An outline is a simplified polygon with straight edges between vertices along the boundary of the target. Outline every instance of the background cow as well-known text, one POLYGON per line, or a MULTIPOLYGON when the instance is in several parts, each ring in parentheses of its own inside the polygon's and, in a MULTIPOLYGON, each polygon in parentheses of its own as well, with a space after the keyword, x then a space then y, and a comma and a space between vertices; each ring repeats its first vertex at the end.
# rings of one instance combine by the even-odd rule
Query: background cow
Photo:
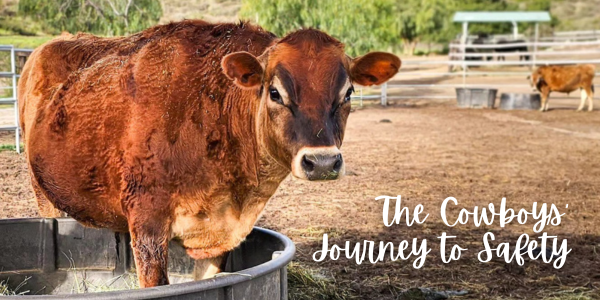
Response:
POLYGON ((541 66, 528 77, 533 88, 540 92, 541 96, 541 106, 540 111, 548 111, 548 99, 551 92, 571 93, 579 88, 581 91, 581 101, 577 111, 583 110, 586 100, 588 101, 588 111, 593 111, 593 94, 594 92, 593 81, 595 74, 595 65, 584 65, 558 66, 555 65, 551 66, 541 66))
MULTIPOLYGON (((489 44, 489 43, 490 38, 488 34, 479 33, 481 34, 478 34, 476 39, 473 40, 472 45, 484 45, 489 44)), ((471 48, 467 47, 465 50, 466 53, 490 53, 493 51, 489 49, 471 48)), ((480 61, 484 60, 484 56, 467 56, 466 55, 465 60, 470 61, 480 61)), ((485 56, 485 60, 488 61, 493 60, 493 56, 485 56)))
MULTIPOLYGON (((493 50, 497 53, 513 53, 515 52, 520 53, 518 52, 527 53, 528 51, 528 47, 524 45, 521 46, 514 46, 498 48, 497 48, 493 50)), ((501 40, 496 43, 498 45, 503 45, 517 43, 525 43, 528 41, 522 40, 513 40, 509 41, 505 40, 501 40)), ((530 55, 526 54, 524 54, 519 56, 519 60, 522 61, 529 61, 530 59, 530 55)), ((506 60, 505 56, 501 55, 496 59, 499 61, 504 61, 506 60)))
POLYGON ((130 232, 140 286, 145 287, 167 284, 167 244, 172 238, 182 244, 194 259, 209 259, 217 271, 225 255, 242 241, 251 230, 269 198, 288 174, 306 180, 329 180, 338 178, 344 174, 344 162, 340 151, 354 84, 366 85, 381 84, 396 74, 402 62, 392 54, 375 52, 356 58, 345 56, 343 44, 319 30, 300 30, 280 39, 258 27, 248 24, 211 24, 200 21, 186 21, 155 27, 128 37, 106 39, 85 35, 59 37, 38 48, 26 63, 19 85, 20 108, 32 183, 43 215, 56 215, 55 207, 86 225, 130 232))

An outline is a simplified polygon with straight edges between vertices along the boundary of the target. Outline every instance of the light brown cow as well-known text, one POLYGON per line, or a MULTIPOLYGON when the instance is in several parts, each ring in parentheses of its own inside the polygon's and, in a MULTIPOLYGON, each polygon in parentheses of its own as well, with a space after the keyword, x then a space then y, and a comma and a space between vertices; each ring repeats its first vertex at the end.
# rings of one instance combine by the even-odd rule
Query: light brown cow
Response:
POLYGON ((156 27, 128 37, 100 38, 89 35, 62 36, 38 48, 26 64, 19 86, 20 109, 32 182, 42 214, 54 217, 61 210, 86 225, 130 232, 140 286, 145 287, 167 284, 167 246, 170 239, 180 242, 194 259, 209 259, 218 268, 223 257, 248 235, 268 200, 288 173, 298 178, 312 180, 338 179, 344 172, 344 163, 340 152, 354 83, 365 85, 382 84, 400 69, 400 60, 392 54, 375 52, 356 58, 350 58, 344 54, 343 44, 319 30, 300 30, 280 39, 258 27, 248 24, 211 24, 200 21, 185 21, 156 27))
POLYGON ((583 110, 586 100, 588 101, 588 111, 593 111, 593 94, 594 92, 593 81, 595 74, 595 65, 556 66, 541 66, 528 77, 533 88, 540 92, 541 96, 541 106, 540 111, 548 111, 548 99, 551 92, 555 92, 570 93, 578 89, 581 89, 581 101, 577 111, 583 110))

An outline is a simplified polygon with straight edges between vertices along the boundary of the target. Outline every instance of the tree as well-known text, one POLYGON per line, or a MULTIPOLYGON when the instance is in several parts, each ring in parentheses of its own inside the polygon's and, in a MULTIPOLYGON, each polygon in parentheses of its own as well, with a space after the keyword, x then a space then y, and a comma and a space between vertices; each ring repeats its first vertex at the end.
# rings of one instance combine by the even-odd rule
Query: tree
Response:
POLYGON ((63 31, 74 32, 82 31, 109 36, 128 34, 142 30, 157 23, 163 13, 159 0, 63 0, 59 1, 49 0, 20 0, 18 10, 21 15, 30 17, 35 20, 45 24, 47 30, 56 33, 63 31))
POLYGON ((375 49, 381 49, 391 50, 399 44, 399 38, 394 34, 395 22, 395 0, 374 0, 370 1, 358 0, 335 1, 327 0, 242 0, 241 16, 253 20, 276 35, 281 36, 298 29, 311 27, 324 30, 346 44, 348 54, 356 56, 375 49))
POLYGON ((262 26, 280 36, 301 28, 312 27, 322 29, 346 44, 349 54, 356 55, 373 50, 395 50, 402 46, 406 53, 413 54, 416 43, 420 40, 431 42, 439 42, 449 39, 448 33, 452 29, 450 9, 455 0, 374 0, 370 1, 358 0, 335 1, 331 0, 243 0, 241 16, 254 20, 262 26))
MULTIPOLYGON (((518 10, 535 11, 546 11, 551 12, 552 4, 552 0, 513 0, 518 7, 518 10)), ((552 28, 556 28, 560 23, 559 19, 555 16, 551 14, 551 20, 549 26, 552 28)), ((527 24, 526 28, 532 27, 532 24, 527 24)))
MULTIPOLYGON (((552 0, 473 0, 464 0, 456 2, 456 11, 546 11, 550 12, 551 8, 552 0)), ((469 31, 476 34, 481 33, 492 34, 511 33, 513 27, 511 23, 507 22, 503 22, 501 23, 477 23, 469 24, 469 31)), ((534 25, 533 23, 523 23, 518 25, 521 32, 532 29, 534 25)), ((556 27, 559 23, 558 19, 552 15, 551 17, 550 27, 556 27)), ((456 33, 460 32, 460 24, 456 24, 453 29, 456 33)))
POLYGON ((417 42, 423 41, 426 42, 447 42, 452 36, 452 28, 451 21, 454 5, 454 1, 436 0, 403 0, 398 2, 396 7, 397 23, 397 35, 401 37, 404 53, 412 55, 414 53, 417 42))
MULTIPOLYGON (((241 16, 253 20, 268 30, 280 36, 301 28, 312 27, 322 29, 346 44, 349 54, 355 55, 374 50, 395 50, 402 47, 405 53, 413 55, 417 42, 436 43, 447 43, 461 31, 460 24, 452 23, 452 17, 456 11, 496 11, 519 10, 549 10, 551 0, 370 0, 348 0, 344 1, 322 0, 242 0, 241 16)), ((472 33, 506 33, 512 31, 512 23, 475 23, 469 25, 472 33)))
MULTIPOLYGON (((462 0, 457 3, 455 11, 511 11, 518 10, 516 5, 509 3, 505 0, 462 0)), ((484 33, 487 34, 495 34, 512 32, 512 24, 507 22, 503 22, 501 23, 477 23, 469 24, 469 31, 476 34, 484 33)), ((455 24, 454 28, 456 33, 460 32, 460 24, 455 24)))

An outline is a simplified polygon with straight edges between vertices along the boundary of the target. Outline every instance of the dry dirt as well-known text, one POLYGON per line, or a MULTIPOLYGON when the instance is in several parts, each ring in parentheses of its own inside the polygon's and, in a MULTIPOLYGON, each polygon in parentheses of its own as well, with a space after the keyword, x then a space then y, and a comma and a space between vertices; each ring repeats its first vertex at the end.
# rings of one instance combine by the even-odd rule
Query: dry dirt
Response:
MULTIPOLYGON (((551 103, 555 110, 545 113, 530 111, 467 110, 458 109, 450 102, 413 101, 398 103, 392 107, 382 108, 375 105, 353 112, 349 120, 343 151, 349 175, 337 182, 315 183, 286 179, 267 207, 259 225, 282 232, 291 238, 297 245, 296 261, 336 280, 338 285, 349 290, 360 299, 395 299, 399 290, 412 287, 426 287, 442 290, 468 290, 470 295, 460 298, 491 299, 537 299, 565 293, 579 293, 595 299, 600 296, 600 112, 575 113, 576 101, 551 103), (559 226, 546 226, 546 233, 567 239, 571 251, 564 267, 558 270, 538 261, 527 261, 523 267, 497 260, 481 264, 476 257, 478 251, 483 249, 482 237, 485 232, 494 232, 497 242, 515 242, 520 233, 528 233, 534 238, 540 235, 532 232, 533 221, 521 226, 513 223, 501 229, 497 222, 490 226, 476 227, 471 224, 450 228, 443 224, 439 215, 441 202, 448 196, 457 197, 460 209, 497 204, 506 196, 510 208, 531 210, 532 202, 556 204, 564 215, 559 226), (431 251, 423 268, 413 269, 412 260, 358 265, 343 258, 336 261, 314 262, 311 257, 315 251, 320 250, 323 233, 328 233, 332 243, 357 242, 368 240, 398 243, 403 240, 427 238, 431 251), (385 227, 382 222, 382 202, 373 199, 381 195, 402 195, 403 205, 411 208, 422 203, 430 216, 423 225, 385 227), (446 264, 441 263, 436 237, 443 232, 457 236, 456 243, 468 249, 460 260, 446 264), (385 118, 392 122, 379 122, 385 118)), ((2 151, 0 155, 0 218, 37 216, 24 159, 11 151, 2 151)), ((12 143, 13 136, 1 132, 0 144, 12 143)), ((448 214, 455 216, 459 209, 452 208, 448 214)))

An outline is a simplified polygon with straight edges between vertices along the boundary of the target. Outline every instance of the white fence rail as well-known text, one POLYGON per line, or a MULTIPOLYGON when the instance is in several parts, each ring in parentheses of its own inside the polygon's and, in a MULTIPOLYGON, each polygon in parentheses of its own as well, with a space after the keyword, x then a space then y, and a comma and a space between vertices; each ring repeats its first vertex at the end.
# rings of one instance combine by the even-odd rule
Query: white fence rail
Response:
POLYGON ((577 55, 596 54, 600 54, 600 48, 596 49, 586 49, 582 50, 562 51, 540 51, 534 52, 530 51, 526 52, 509 52, 501 53, 497 52, 467 53, 450 53, 449 56, 454 57, 461 58, 462 56, 467 57, 517 57, 525 55, 549 56, 558 55, 577 55))
POLYGON ((581 64, 600 64, 600 58, 598 59, 588 60, 584 59, 578 60, 545 60, 531 61, 533 60, 525 61, 474 61, 460 60, 438 61, 422 61, 404 62, 402 66, 415 65, 421 66, 424 65, 437 65, 466 66, 525 66, 529 65, 533 66, 542 65, 558 65, 581 64))
MULTIPOLYGON (((589 64, 600 64, 600 31, 585 31, 570 33, 555 33, 555 37, 564 38, 564 41, 538 42, 524 42, 505 44, 462 45, 458 44, 451 44, 448 59, 408 60, 403 61, 403 68, 397 76, 401 81, 411 80, 416 77, 425 81, 429 78, 454 78, 462 75, 462 83, 391 83, 372 88, 368 95, 363 88, 358 88, 353 100, 358 100, 361 107, 364 100, 380 100, 382 105, 387 105, 388 100, 399 99, 455 99, 454 94, 442 95, 423 92, 416 95, 398 95, 390 94, 389 90, 410 90, 429 89, 434 90, 460 88, 525 88, 529 87, 528 83, 524 80, 523 84, 497 83, 490 84, 468 83, 466 79, 470 77, 513 76, 523 76, 530 73, 529 69, 520 71, 508 70, 502 70, 503 67, 534 67, 540 65, 589 64), (533 49, 526 52, 482 52, 468 53, 465 49, 485 49, 489 50, 513 48, 515 47, 526 47, 533 49), (406 72, 402 70, 413 67, 418 68, 433 66, 450 68, 457 67, 462 67, 462 72, 422 70, 406 72), (523 56, 530 56, 530 60, 517 60, 489 61, 485 58, 519 58, 523 56), (575 36, 598 37, 596 41, 578 41, 569 37, 575 36), (484 70, 480 71, 472 70, 471 67, 498 67, 498 70, 484 70), (596 58, 569 59, 573 57, 598 54, 596 58), (550 57, 539 61, 537 57, 550 57), (561 59, 552 59, 551 56, 559 56, 561 59), (478 57, 482 60, 468 60, 478 57), (566 48, 576 48, 571 50, 563 50, 566 48), (456 49, 462 52, 451 52, 456 49), (408 80, 404 77, 413 77, 408 80)), ((6 130, 15 131, 15 143, 16 149, 20 154, 19 116, 17 94, 17 52, 31 52, 31 49, 18 49, 11 46, 0 46, 0 52, 10 52, 10 71, 0 72, 0 78, 10 78, 11 86, 1 87, 2 90, 12 89, 12 97, 0 98, 0 104, 14 104, 14 125, 0 127, 0 130, 6 130)))
MULTIPOLYGON (((573 39, 567 39, 563 41, 541 42, 522 42, 506 44, 450 44, 451 52, 446 59, 404 60, 402 68, 396 77, 396 81, 392 83, 387 83, 379 87, 370 88, 368 96, 357 95, 352 98, 358 100, 362 106, 362 99, 380 99, 382 105, 386 105, 390 99, 455 99, 455 94, 446 92, 445 96, 431 91, 458 88, 519 88, 524 90, 531 91, 531 87, 524 77, 531 73, 532 68, 542 65, 600 64, 600 31, 592 33, 599 38, 594 41, 577 41, 573 39), (499 83, 469 83, 467 78, 478 77, 482 78, 491 76, 519 77, 523 84, 499 83), (515 47, 527 47, 527 52, 491 52, 497 49, 517 48, 515 47), (440 79, 449 80, 462 76, 462 83, 442 83, 440 79), (407 90, 412 91, 411 95, 389 95, 398 92, 402 93, 407 90), (489 52, 467 52, 467 49, 477 50, 481 49, 489 52), (501 58, 506 59, 502 61, 487 60, 489 58, 501 58), (454 67, 462 67, 462 71, 452 72, 454 67), (415 95, 414 90, 424 90, 428 90, 415 95), (439 72, 440 67, 445 67, 449 71, 439 72), (421 83, 432 79, 437 79, 432 83, 421 83), (480 70, 472 70, 476 67, 484 67, 480 70), (527 60, 520 60, 525 56, 529 56, 527 60), (506 58, 514 58, 510 61, 506 58), (511 67, 508 71, 505 67, 511 67)), ((570 36, 560 33, 560 38, 570 36)), ((359 89, 361 95, 367 92, 359 89)), ((591 32, 583 32, 589 35, 591 32)), ((596 70, 600 72, 600 67, 596 70)))
POLYGON ((553 35, 556 36, 567 36, 567 37, 571 36, 590 35, 600 36, 600 30, 586 30, 584 31, 564 31, 554 32, 553 35))
POLYGON ((552 36, 539 38, 540 40, 567 41, 572 41, 587 40, 600 39, 600 30, 588 30, 586 31, 572 31, 554 32, 552 36))
MULTIPOLYGON (((579 46, 587 46, 600 45, 600 41, 579 41, 577 42, 521 42, 501 44, 466 44, 464 45, 466 48, 477 49, 498 49, 529 46, 534 47, 536 46, 541 47, 556 47, 579 46)), ((449 45, 449 49, 455 48, 460 49, 464 48, 462 44, 458 43, 453 43, 449 45)))

